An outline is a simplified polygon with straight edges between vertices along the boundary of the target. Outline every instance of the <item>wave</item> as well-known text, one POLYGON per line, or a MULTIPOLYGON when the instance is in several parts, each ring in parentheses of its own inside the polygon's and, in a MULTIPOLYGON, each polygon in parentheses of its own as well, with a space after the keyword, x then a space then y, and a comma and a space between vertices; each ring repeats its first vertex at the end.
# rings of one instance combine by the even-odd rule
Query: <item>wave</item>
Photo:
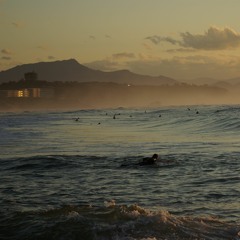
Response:
POLYGON ((235 108, 229 107, 231 108, 224 108, 220 110, 213 111, 208 109, 201 109, 199 115, 193 114, 181 114, 174 119, 170 119, 169 124, 172 124, 172 127, 181 127, 182 130, 192 132, 197 132, 205 134, 215 133, 224 134, 222 133, 231 134, 240 129, 240 123, 239 118, 240 108, 235 108))
POLYGON ((26 157, 14 158, 5 160, 1 160, 1 166, 7 170, 26 170, 47 169, 65 169, 74 168, 83 164, 85 165, 92 160, 98 161, 103 158, 99 157, 91 156, 69 155, 38 155, 36 156, 26 157))
POLYGON ((127 154, 123 157, 106 155, 102 157, 90 155, 45 155, 7 159, 1 159, 1 187, 3 196, 1 200, 0 219, 0 239, 118 239, 141 240, 174 239, 199 240, 222 239, 240 240, 240 226, 233 222, 239 219, 238 197, 237 184, 239 180, 238 172, 231 174, 227 171, 224 176, 222 169, 238 167, 238 153, 232 156, 232 164, 229 160, 226 166, 226 155, 222 154, 214 159, 197 153, 193 155, 185 154, 166 154, 161 157, 173 165, 155 168, 136 166, 137 162, 145 156, 132 156, 127 154), (119 205, 114 201, 108 201, 103 204, 104 199, 116 198, 118 203, 127 205, 119 205), (198 171, 203 171, 206 173, 195 176, 198 171), (209 216, 209 214, 222 217, 225 221, 220 218, 209 216), (125 168, 120 165, 128 163, 125 168), (214 191, 220 187, 221 191, 214 191), (163 209, 158 205, 162 206, 169 211, 163 209))
MULTIPOLYGON (((66 169, 79 167, 83 166, 86 168, 90 167, 99 168, 106 168, 111 167, 109 168, 128 167, 138 167, 144 156, 128 156, 120 157, 85 155, 35 155, 28 157, 19 157, 7 159, 0 159, 0 164, 2 169, 7 170, 25 170, 48 169, 66 169)), ((177 156, 171 155, 164 157, 157 162, 153 167, 171 167, 176 166, 180 163, 177 160, 177 156), (164 158, 167 157, 167 159, 164 158)))
POLYGON ((138 205, 117 205, 114 200, 108 202, 104 202, 105 206, 78 205, 67 205, 57 208, 39 211, 19 212, 9 219, 4 218, 0 222, 0 226, 5 229, 1 234, 1 239, 82 239, 87 240, 93 239, 98 240, 107 239, 142 240, 146 239, 151 240, 162 239, 169 240, 175 239, 188 240, 193 239, 198 240, 202 239, 211 240, 240 239, 239 226, 233 223, 224 222, 211 216, 201 217, 186 216, 182 217, 176 216, 165 210, 152 211, 138 205))
POLYGON ((213 107, 203 107, 201 106, 194 110, 194 109, 189 110, 186 108, 173 108, 148 111, 147 114, 142 113, 138 113, 138 123, 140 127, 144 127, 148 130, 157 131, 158 129, 162 131, 164 130, 172 132, 172 129, 181 133, 204 133, 202 134, 209 133, 228 133, 232 134, 235 130, 239 130, 240 126, 239 117, 240 107, 224 106, 219 107, 221 108, 213 107), (198 114, 196 114, 197 109, 198 109, 198 114))
MULTIPOLYGON (((190 167, 198 167, 198 165, 208 164, 210 168, 220 167, 222 164, 225 169, 225 166, 232 166, 235 170, 238 166, 238 161, 239 151, 235 152, 231 152, 231 154, 225 153, 215 156, 209 156, 204 153, 198 152, 183 153, 179 154, 170 153, 160 154, 159 159, 154 165, 142 165, 140 164, 147 155, 132 155, 114 156, 107 154, 102 156, 92 155, 65 154, 55 155, 33 155, 24 157, 4 158, 0 158, 1 171, 11 170, 16 171, 20 170, 22 171, 26 170, 30 171, 35 170, 51 170, 51 169, 64 171, 64 169, 68 170, 77 168, 82 169, 116 169, 129 168, 129 169, 136 168, 176 168, 180 167, 186 169, 190 167), (209 162, 210 157, 214 157, 214 161, 209 162), (225 161, 230 158, 232 161, 225 161), (195 162, 197 158, 199 162, 195 162)), ((211 143, 206 143, 207 145, 211 145, 211 143)))

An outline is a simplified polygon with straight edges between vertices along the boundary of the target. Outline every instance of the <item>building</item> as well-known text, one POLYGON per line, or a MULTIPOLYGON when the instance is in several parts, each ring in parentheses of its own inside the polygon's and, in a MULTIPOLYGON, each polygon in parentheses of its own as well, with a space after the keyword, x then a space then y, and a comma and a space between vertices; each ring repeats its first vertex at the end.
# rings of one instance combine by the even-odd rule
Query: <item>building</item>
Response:
POLYGON ((53 98, 54 96, 54 89, 48 88, 23 88, 25 89, 7 90, 2 91, 2 94, 0 94, 2 97, 13 98, 53 98))
POLYGON ((0 98, 53 98, 55 94, 54 88, 50 88, 38 87, 39 85, 37 81, 38 81, 38 75, 36 72, 32 71, 33 72, 26 72, 24 75, 24 79, 23 81, 19 81, 14 87, 15 88, 11 87, 13 89, 5 90, 0 90, 0 98))

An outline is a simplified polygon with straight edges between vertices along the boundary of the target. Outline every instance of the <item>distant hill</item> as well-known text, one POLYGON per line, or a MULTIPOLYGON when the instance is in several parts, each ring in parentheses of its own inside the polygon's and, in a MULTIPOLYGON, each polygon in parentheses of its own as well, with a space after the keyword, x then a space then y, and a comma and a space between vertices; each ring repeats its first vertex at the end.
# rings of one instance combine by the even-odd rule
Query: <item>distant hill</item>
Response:
POLYGON ((222 80, 220 80, 212 78, 194 78, 196 79, 186 80, 185 81, 183 80, 182 82, 186 82, 188 84, 202 85, 206 85, 218 87, 229 89, 233 88, 240 85, 240 78, 234 78, 222 80))
POLYGON ((24 78, 24 73, 34 71, 38 74, 38 79, 47 81, 51 82, 56 81, 69 82, 67 81, 86 82, 112 82, 121 84, 122 83, 137 85, 161 85, 166 84, 171 85, 178 82, 176 80, 164 76, 160 76, 156 77, 136 74, 131 72, 127 70, 122 70, 110 72, 105 72, 91 69, 85 66, 80 64, 74 59, 66 60, 51 62, 41 62, 37 63, 20 65, 4 71, 0 71, 0 83, 12 81, 18 81, 24 78))
POLYGON ((189 83, 187 84, 203 85, 213 85, 217 83, 218 81, 219 80, 212 78, 207 77, 203 78, 197 78, 191 79, 185 82, 189 83))

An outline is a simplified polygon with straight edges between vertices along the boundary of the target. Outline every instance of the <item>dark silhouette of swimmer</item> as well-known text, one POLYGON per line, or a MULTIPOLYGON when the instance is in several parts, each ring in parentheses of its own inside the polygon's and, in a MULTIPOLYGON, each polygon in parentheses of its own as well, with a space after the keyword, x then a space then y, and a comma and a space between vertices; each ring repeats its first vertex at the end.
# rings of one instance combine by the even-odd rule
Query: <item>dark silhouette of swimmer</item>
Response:
POLYGON ((131 163, 125 163, 121 164, 121 167, 133 166, 137 165, 141 166, 148 165, 153 165, 159 160, 161 159, 159 158, 158 154, 153 154, 152 157, 147 157, 143 158, 141 162, 140 161, 137 163, 132 165, 131 163))
POLYGON ((141 164, 139 165, 151 165, 155 163, 156 163, 156 162, 159 158, 158 154, 154 154, 152 155, 154 156, 150 157, 143 158, 143 161, 139 163, 141 164))

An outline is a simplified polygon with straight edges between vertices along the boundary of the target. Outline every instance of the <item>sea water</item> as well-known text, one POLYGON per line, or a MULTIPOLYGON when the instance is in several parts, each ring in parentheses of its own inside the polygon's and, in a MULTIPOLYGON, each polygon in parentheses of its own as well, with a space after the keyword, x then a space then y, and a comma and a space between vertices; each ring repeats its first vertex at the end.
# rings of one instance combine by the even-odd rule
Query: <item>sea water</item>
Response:
POLYGON ((22 112, 0 112, 0 239, 147 239, 151 240, 162 239, 240 239, 240 106, 193 106, 189 107, 166 107, 151 109, 128 109, 122 108, 97 110, 22 112), (150 166, 139 166, 144 157, 150 157, 155 152, 161 157, 157 164, 150 166))

